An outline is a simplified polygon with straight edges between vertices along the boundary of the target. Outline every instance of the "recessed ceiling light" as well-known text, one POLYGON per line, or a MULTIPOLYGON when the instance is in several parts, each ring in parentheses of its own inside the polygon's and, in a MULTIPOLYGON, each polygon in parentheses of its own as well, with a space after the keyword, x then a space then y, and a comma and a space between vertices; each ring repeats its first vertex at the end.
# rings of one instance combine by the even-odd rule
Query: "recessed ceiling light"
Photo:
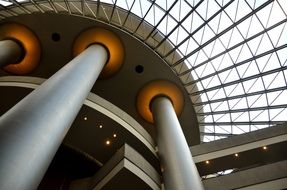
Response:
POLYGON ((207 160, 207 161, 204 162, 207 164, 211 163, 207 160))
POLYGON ((117 134, 113 134, 113 137, 116 138, 117 136, 117 134))
POLYGON ((235 157, 239 157, 239 154, 237 153, 236 152, 235 157))
POLYGON ((103 128, 103 126, 101 125, 99 125, 99 128, 103 128))
POLYGON ((84 120, 87 120, 87 117, 84 117, 84 120))
POLYGON ((110 145, 111 143, 108 139, 106 142, 106 145, 110 145))
POLYGON ((263 146, 263 149, 266 150, 268 149, 267 146, 263 146))

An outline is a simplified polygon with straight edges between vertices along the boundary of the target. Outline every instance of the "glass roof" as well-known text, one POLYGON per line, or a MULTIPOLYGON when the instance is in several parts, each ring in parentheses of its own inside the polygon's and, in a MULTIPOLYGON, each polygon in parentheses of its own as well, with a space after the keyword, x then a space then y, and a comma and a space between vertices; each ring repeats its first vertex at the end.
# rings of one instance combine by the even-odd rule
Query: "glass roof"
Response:
POLYGON ((286 78, 287 72, 287 0, 281 0, 103 0, 99 1, 83 0, 74 0, 70 1, 64 0, 0 0, 0 18, 36 12, 49 12, 64 13, 91 18, 106 22, 126 31, 148 45, 163 58, 181 80, 183 85, 189 94, 194 106, 197 115, 203 141, 205 142, 227 137, 279 124, 287 120, 287 82, 286 78))

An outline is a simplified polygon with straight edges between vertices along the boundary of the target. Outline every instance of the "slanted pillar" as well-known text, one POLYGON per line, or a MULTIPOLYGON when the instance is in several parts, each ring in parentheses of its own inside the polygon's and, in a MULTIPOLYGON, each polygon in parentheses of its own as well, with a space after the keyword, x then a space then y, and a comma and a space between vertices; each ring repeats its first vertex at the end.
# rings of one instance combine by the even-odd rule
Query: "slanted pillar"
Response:
POLYGON ((6 190, 32 190, 37 188, 58 148, 86 98, 104 66, 107 59, 107 53, 106 49, 99 45, 92 45, 55 74, 38 88, 31 93, 22 100, 1 117, 0 122, 0 179, 1 189, 6 190))
POLYGON ((194 162, 189 148, 177 117, 173 107, 172 103, 169 98, 162 96, 160 97, 155 97, 151 104, 153 116, 155 122, 155 126, 157 131, 157 142, 162 166, 163 170, 164 180, 164 184, 167 190, 177 189, 188 190, 199 190, 203 189, 203 187, 196 167, 194 162))
POLYGON ((176 86, 176 85, 167 81, 162 80, 158 81, 154 81, 146 85, 140 92, 138 96, 137 103, 139 112, 148 122, 153 122, 157 132, 157 137, 156 137, 162 171, 164 185, 166 190, 173 190, 177 189, 184 190, 204 190, 203 186, 188 145, 177 117, 183 108, 183 97, 180 90, 176 86))
MULTIPOLYGON (((109 46, 98 45, 105 43, 100 40, 101 43, 96 44, 92 42, 87 44, 87 46, 71 61, 7 112, 0 118, 0 185, 2 190, 33 190, 37 188, 56 152, 82 106, 84 101, 104 67, 108 66, 112 59, 114 64, 122 64, 121 55, 116 60, 114 52, 121 52, 124 50, 109 49, 109 46)), ((114 36, 111 32, 105 31, 105 33, 114 36)), ((117 48, 122 48, 121 43, 117 48)))

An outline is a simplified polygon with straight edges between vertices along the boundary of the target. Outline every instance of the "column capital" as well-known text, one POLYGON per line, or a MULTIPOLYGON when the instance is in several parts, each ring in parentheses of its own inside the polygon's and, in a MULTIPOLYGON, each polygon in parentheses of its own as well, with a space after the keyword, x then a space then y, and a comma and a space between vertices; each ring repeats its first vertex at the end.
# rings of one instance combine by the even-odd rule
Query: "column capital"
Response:
POLYGON ((24 52, 24 54, 20 61, 17 63, 12 63, 2 68, 6 71, 14 74, 21 75, 29 73, 35 69, 38 65, 40 60, 41 54, 41 48, 40 43, 36 35, 29 29, 25 26, 20 24, 11 23, 7 23, 0 26, 0 40, 6 40, 8 39, 13 40, 20 44, 20 45, 24 52))
POLYGON ((178 115, 182 112, 184 105, 184 100, 183 95, 181 91, 177 86, 177 85, 169 81, 165 80, 156 80, 150 82, 143 87, 139 92, 137 98, 137 109, 141 116, 147 121, 151 123, 153 123, 154 122, 153 117, 151 106, 153 100, 158 97, 164 97, 168 98, 171 102, 177 115, 178 115))
POLYGON ((99 44, 105 47, 108 51, 109 57, 107 62, 102 72, 101 73, 100 78, 104 78, 109 77, 117 72, 121 67, 124 61, 124 47, 121 41, 118 36, 112 32, 108 30, 101 28, 91 28, 82 32, 76 39, 74 43, 73 50, 73 55, 76 56, 78 55, 88 47, 93 44, 99 44))

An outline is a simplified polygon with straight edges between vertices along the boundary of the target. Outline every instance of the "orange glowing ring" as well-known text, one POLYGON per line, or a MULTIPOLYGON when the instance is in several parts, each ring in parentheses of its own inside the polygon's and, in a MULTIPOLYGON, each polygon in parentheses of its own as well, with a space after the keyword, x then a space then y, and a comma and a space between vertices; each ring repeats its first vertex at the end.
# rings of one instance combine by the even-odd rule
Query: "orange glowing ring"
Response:
POLYGON ((86 49, 89 45, 94 44, 101 44, 105 46, 108 50, 109 52, 109 59, 101 73, 100 77, 103 78, 108 77, 112 75, 117 71, 118 71, 123 63, 124 57, 124 49, 123 45, 121 41, 115 34, 108 30, 101 28, 91 28, 81 33, 77 38, 74 43, 73 53, 75 57, 76 56, 86 49))
POLYGON ((41 49, 40 44, 38 39, 34 34, 34 33, 24 26, 19 24, 10 23, 8 24, 4 24, 0 26, 0 40, 10 39, 14 39, 21 43, 25 51, 25 54, 22 60, 18 63, 14 64, 10 64, 4 67, 3 69, 8 72, 19 75, 21 75, 29 73, 35 69, 39 63, 40 58, 41 54, 41 49))
POLYGON ((153 123, 153 118, 152 113, 150 109, 150 104, 154 97, 159 96, 165 96, 169 98, 172 102, 176 113, 178 115, 180 114, 183 108, 184 103, 184 99, 182 93, 178 87, 173 83, 165 80, 157 80, 151 82, 147 84, 142 88, 138 94, 137 99, 137 107, 138 111, 143 118, 147 121, 151 123, 153 123))

